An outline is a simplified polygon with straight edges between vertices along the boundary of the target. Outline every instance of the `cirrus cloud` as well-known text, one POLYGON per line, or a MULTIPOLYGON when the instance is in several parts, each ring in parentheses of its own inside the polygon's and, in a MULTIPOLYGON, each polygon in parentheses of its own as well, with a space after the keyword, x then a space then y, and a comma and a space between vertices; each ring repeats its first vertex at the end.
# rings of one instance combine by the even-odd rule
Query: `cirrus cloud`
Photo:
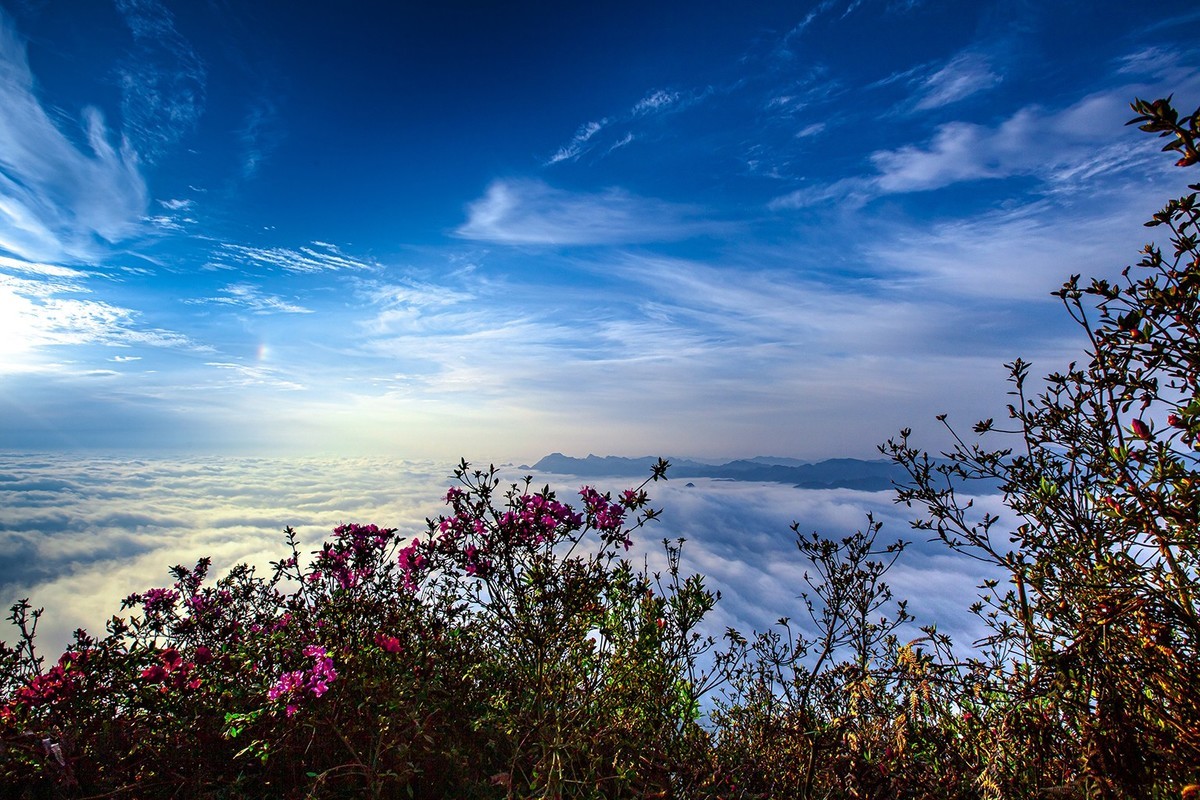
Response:
POLYGON ((617 187, 594 193, 572 193, 552 187, 541 180, 494 180, 483 196, 468 205, 468 220, 454 232, 460 238, 514 245, 610 245, 683 240, 729 229, 728 224, 704 218, 700 208, 635 195, 617 187))
POLYGON ((0 9, 0 249, 32 261, 89 262, 107 245, 133 236, 139 231, 148 202, 146 185, 140 171, 139 156, 124 137, 114 143, 100 110, 90 107, 82 110, 82 130, 87 149, 81 149, 60 129, 38 99, 25 47, 8 16, 0 9))

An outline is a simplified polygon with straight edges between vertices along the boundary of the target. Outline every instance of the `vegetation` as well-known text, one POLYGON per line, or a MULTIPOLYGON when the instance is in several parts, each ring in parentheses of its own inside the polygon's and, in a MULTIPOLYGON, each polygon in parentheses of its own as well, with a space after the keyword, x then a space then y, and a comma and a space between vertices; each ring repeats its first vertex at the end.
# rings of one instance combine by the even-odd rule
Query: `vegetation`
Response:
MULTIPOLYGON (((912 620, 884 581, 905 543, 881 544, 876 521, 844 540, 796 533, 800 555, 810 563, 797 624, 788 619, 748 637, 729 630, 720 644, 699 630, 719 597, 681 569, 683 542, 666 542, 666 569, 651 573, 624 558, 633 534, 656 515, 645 488, 668 470, 661 461, 646 482, 615 497, 585 487, 574 507, 526 483, 502 490, 495 473, 461 464, 441 515, 420 539, 370 525, 344 525, 306 562, 290 529, 285 555, 265 578, 244 565, 210 582, 207 561, 173 569, 174 583, 127 597, 102 638, 78 631, 74 644, 49 668, 34 649, 39 612, 23 601, 12 608, 17 643, 0 646, 0 797, 351 797, 1006 798, 1011 797, 1166 798, 1200 793, 1200 455, 1200 214, 1193 194, 1172 201, 1147 224, 1169 231, 1170 247, 1149 247, 1119 283, 1071 278, 1057 294, 1088 338, 1087 359, 1032 386, 1025 361, 1012 362, 1008 428, 986 419, 939 459, 911 445, 907 431, 883 447, 911 476, 896 496, 920 514, 914 525, 1011 578, 986 583, 976 608, 992 634, 964 660, 933 627, 906 635, 912 620), (1011 531, 971 506, 973 480, 998 484, 1018 525, 1011 531)), ((1200 111, 1181 119, 1168 100, 1134 103, 1136 125, 1163 137, 1183 168, 1199 162, 1200 111)))

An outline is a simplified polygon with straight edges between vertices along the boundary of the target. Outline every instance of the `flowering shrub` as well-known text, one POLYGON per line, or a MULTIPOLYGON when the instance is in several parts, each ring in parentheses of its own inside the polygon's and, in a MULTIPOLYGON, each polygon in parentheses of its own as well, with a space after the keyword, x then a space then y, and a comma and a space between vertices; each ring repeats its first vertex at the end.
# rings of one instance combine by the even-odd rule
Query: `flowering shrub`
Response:
MULTIPOLYGON (((665 583, 622 560, 637 528, 656 515, 642 486, 614 498, 588 487, 580 491, 578 512, 551 492, 513 485, 501 496, 495 470, 473 471, 464 461, 446 498, 447 512, 429 523, 425 536, 405 539, 393 529, 342 524, 305 564, 294 531, 285 531, 287 551, 265 579, 243 564, 211 583, 208 560, 172 569, 174 583, 129 596, 101 639, 77 631, 75 644, 47 671, 33 649, 38 614, 23 602, 11 617, 22 634, 16 647, 1 647, 0 735, 6 747, 0 778, 10 786, 54 786, 63 794, 83 796, 329 796, 342 795, 488 796, 639 795, 651 784, 665 791, 687 779, 681 767, 704 736, 697 722, 697 655, 711 644, 693 630, 714 599, 699 581, 679 578, 677 547, 665 583)), ((665 461, 648 480, 664 477, 665 461)))

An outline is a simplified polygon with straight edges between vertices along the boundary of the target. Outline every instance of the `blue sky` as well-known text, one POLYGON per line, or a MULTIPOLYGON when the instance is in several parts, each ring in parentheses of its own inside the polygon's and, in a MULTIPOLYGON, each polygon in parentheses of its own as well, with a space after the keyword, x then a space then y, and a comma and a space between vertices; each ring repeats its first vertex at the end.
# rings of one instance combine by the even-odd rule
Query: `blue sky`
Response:
POLYGON ((933 414, 947 411, 964 424, 1003 412, 1004 362, 1020 354, 1046 373, 1079 356, 1083 341, 1049 294, 1070 272, 1108 276, 1134 260, 1147 235, 1140 223, 1187 182, 1145 135, 1124 127, 1130 99, 1171 94, 1189 111, 1200 101, 1200 13, 1192 2, 963 2, 852 0, 792 3, 415 3, 37 2, 4 2, 0 38, 0 449, 389 454, 412 458, 530 461, 548 452, 803 457, 862 456, 907 424, 937 445, 933 414))

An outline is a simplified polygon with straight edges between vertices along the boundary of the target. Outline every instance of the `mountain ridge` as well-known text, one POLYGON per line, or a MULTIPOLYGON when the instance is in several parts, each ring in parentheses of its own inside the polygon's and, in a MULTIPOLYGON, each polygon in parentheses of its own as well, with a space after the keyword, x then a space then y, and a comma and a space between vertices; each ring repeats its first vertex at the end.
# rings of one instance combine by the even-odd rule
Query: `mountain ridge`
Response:
MULTIPOLYGON (((904 470, 890 461, 837 458, 810 463, 796 459, 757 456, 714 464, 685 459, 667 458, 671 465, 667 476, 671 478, 702 478, 783 483, 810 489, 847 488, 868 491, 893 490, 895 482, 900 482, 908 477, 904 470)), ((555 451, 531 465, 520 465, 520 469, 577 475, 583 477, 646 477, 659 459, 651 456, 633 457, 588 455, 584 458, 571 457, 555 451)))

